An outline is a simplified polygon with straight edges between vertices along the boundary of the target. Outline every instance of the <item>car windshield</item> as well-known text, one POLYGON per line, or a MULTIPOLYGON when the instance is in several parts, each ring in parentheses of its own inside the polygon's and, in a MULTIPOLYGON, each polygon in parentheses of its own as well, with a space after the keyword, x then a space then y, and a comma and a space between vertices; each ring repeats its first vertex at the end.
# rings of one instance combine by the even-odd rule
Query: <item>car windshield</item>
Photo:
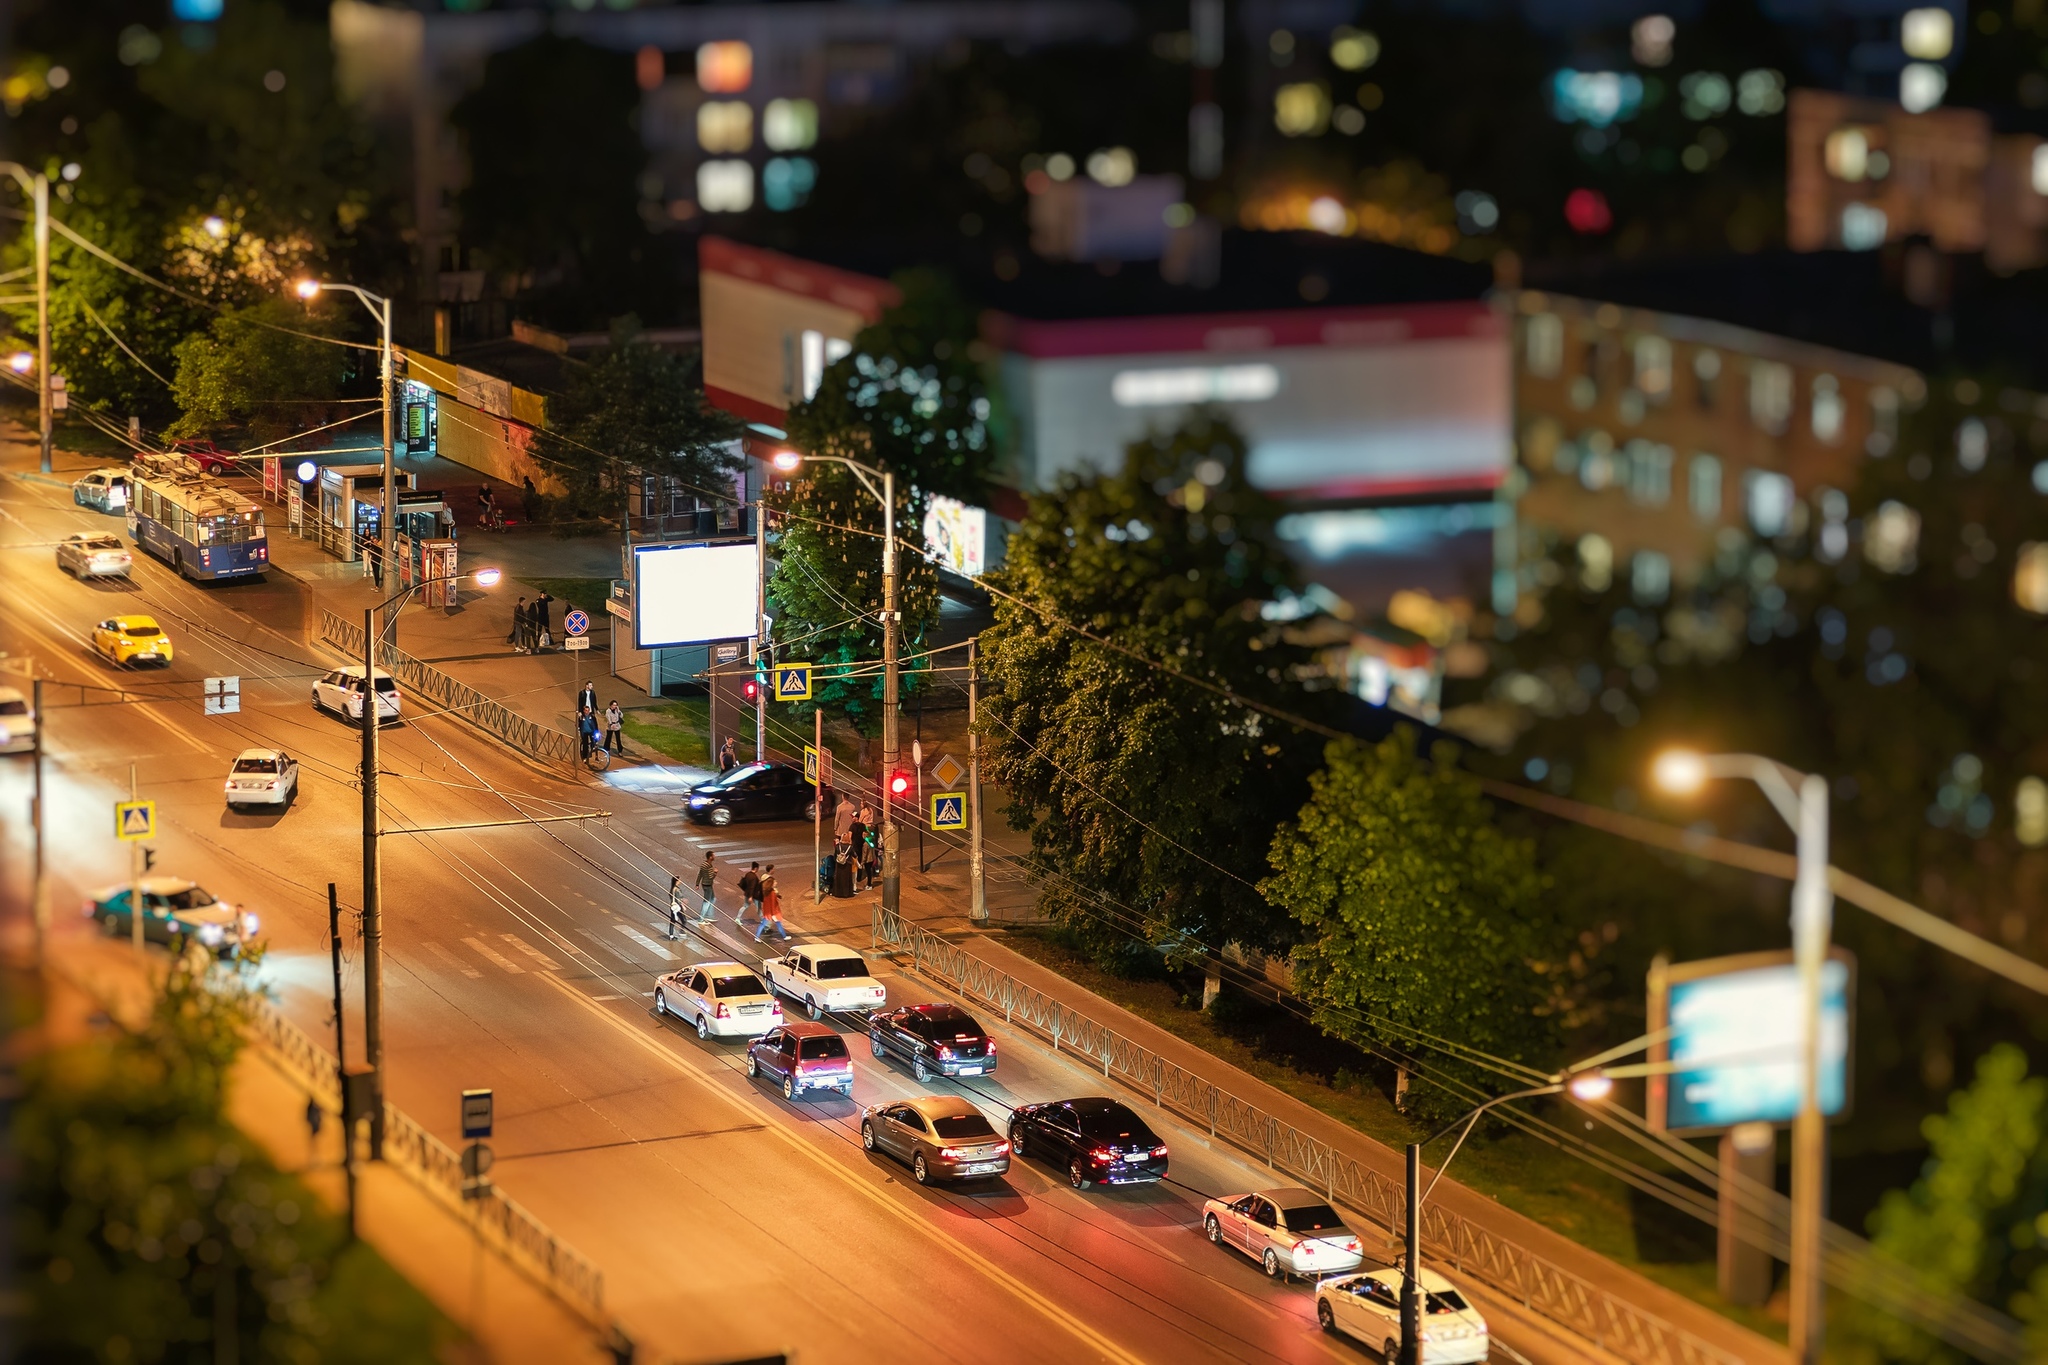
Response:
POLYGON ((1151 1143, 1155 1141, 1155 1137, 1133 1112, 1120 1104, 1106 1108, 1079 1111, 1081 1132, 1092 1138, 1105 1139, 1127 1138, 1133 1141, 1151 1143))
POLYGON ((983 1115, 977 1114, 939 1117, 932 1120, 936 1135, 943 1139, 971 1139, 993 1137, 995 1132, 983 1115))
POLYGON ((816 976, 820 979, 844 979, 865 977, 867 973, 863 961, 857 957, 820 959, 816 964, 816 976))
POLYGON ((1347 1230, 1340 1216, 1333 1208, 1326 1204, 1313 1204, 1287 1208, 1283 1211, 1286 1227, 1291 1231, 1330 1234, 1340 1233, 1347 1230))
POLYGON ((1428 1293, 1426 1297, 1426 1313, 1433 1314, 1469 1311, 1469 1305, 1455 1289, 1428 1293))
POLYGON ((965 1038, 979 1036, 981 1031, 978 1025, 969 1015, 955 1007, 947 1006, 925 1011, 924 1016, 931 1036, 941 1038, 952 1036, 965 1038))
POLYGON ((844 1058, 849 1054, 843 1039, 836 1035, 804 1038, 800 1040, 799 1057, 805 1059, 823 1059, 844 1058))
POLYGON ((396 692, 397 688, 395 680, 389 677, 378 677, 375 681, 375 690, 380 694, 396 692))
POLYGON ((17 699, 0 700, 0 716, 24 716, 29 714, 29 708, 25 701, 17 699))
POLYGON ((163 898, 164 903, 172 910, 189 910, 202 909, 215 903, 214 898, 202 888, 195 886, 172 893, 163 898))
POLYGON ((144 638, 153 638, 162 633, 160 627, 153 623, 147 624, 131 624, 124 627, 123 633, 129 637, 144 638))
POLYGON ((718 977, 714 979, 714 994, 720 998, 755 996, 768 994, 767 990, 758 977, 749 972, 744 974, 718 977))
POLYGON ((270 758, 241 758, 236 761, 232 772, 239 773, 275 773, 280 770, 277 760, 270 758))
POLYGON ((101 536, 88 539, 83 542, 84 548, 95 550, 118 550, 122 548, 121 543, 116 539, 110 536, 101 536))
POLYGON ((765 771, 767 765, 759 764, 749 764, 734 769, 698 785, 697 790, 727 790, 765 771))

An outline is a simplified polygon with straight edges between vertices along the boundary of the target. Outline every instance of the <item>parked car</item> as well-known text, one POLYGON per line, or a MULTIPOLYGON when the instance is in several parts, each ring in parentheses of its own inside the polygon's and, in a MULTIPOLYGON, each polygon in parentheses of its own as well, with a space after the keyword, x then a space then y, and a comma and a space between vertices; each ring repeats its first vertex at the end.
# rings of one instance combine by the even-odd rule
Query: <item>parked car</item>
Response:
POLYGON ((1127 1104, 1104 1096, 1023 1105, 1012 1112, 1008 1137, 1018 1158, 1038 1157, 1065 1167, 1072 1186, 1080 1190, 1094 1183, 1114 1184, 1152 1182, 1165 1178, 1168 1168, 1168 1147, 1127 1104))
POLYGON ((239 458, 235 452, 226 449, 209 440, 199 439, 184 439, 171 442, 168 448, 170 453, 182 455, 203 472, 212 475, 221 475, 236 472, 239 458))
POLYGON ((133 555, 120 539, 111 533, 73 533, 59 542, 55 552, 57 565, 62 570, 78 577, 128 577, 133 567, 133 555))
MULTIPOLYGON (((1403 1272, 1396 1267, 1350 1278, 1324 1280, 1316 1290, 1317 1318, 1325 1331, 1350 1336, 1381 1352, 1385 1361, 1395 1360, 1400 1342, 1400 1300, 1403 1272)), ((1421 1365, 1471 1365, 1488 1360, 1490 1343, 1487 1323, 1448 1279, 1424 1267, 1420 1275, 1424 1296, 1421 1365)))
POLYGON ((243 750, 234 760, 225 784, 226 804, 231 811, 254 805, 286 806, 295 799, 299 776, 299 763, 288 754, 278 749, 251 748, 243 750))
POLYGON ((881 1009, 886 1001, 886 988, 868 974, 867 966, 857 950, 832 944, 808 944, 763 963, 762 971, 772 990, 801 1002, 813 1020, 828 1011, 881 1009))
POLYGON ((108 513, 125 512, 128 504, 129 490, 127 471, 116 468, 106 468, 91 472, 73 482, 74 503, 108 513))
POLYGON ((920 1004, 872 1015, 868 1021, 872 1054, 879 1059, 893 1055, 909 1064, 917 1081, 928 1082, 933 1075, 972 1076, 993 1072, 997 1066, 996 1043, 968 1013, 951 1004, 920 1004))
MULTIPOLYGON (((364 669, 362 665, 349 665, 325 674, 313 684, 312 701, 316 709, 325 709, 359 722, 363 716, 363 687, 364 669)), ((398 719, 401 713, 402 697, 396 681, 385 670, 377 669, 374 676, 379 723, 398 719)))
POLYGON ((861 1134, 864 1150, 885 1152, 909 1163, 916 1181, 923 1186, 935 1181, 992 1178, 1008 1172, 1011 1148, 970 1101, 956 1096, 928 1096, 869 1106, 862 1113, 861 1134))
POLYGON ((794 1100, 813 1090, 831 1090, 851 1099, 853 1088, 852 1057, 841 1034, 824 1024, 799 1022, 774 1028, 748 1046, 747 1075, 757 1078, 764 1074, 779 1082, 784 1098, 794 1100))
POLYGON ((30 700, 21 690, 11 687, 0 687, 0 752, 15 753, 30 752, 34 747, 35 717, 30 700))
POLYGON ((785 1023, 780 1005, 754 971, 736 962, 716 961, 697 964, 659 977, 655 993, 655 1008, 658 1015, 673 1016, 694 1025, 700 1037, 757 1036, 785 1023))
POLYGON ((693 787, 686 799, 685 812, 690 820, 722 827, 738 819, 811 819, 814 794, 801 769, 785 763, 767 762, 742 765, 693 787))
POLYGON ((1281 1278, 1294 1275, 1317 1276, 1354 1270, 1363 1262, 1361 1243, 1323 1196, 1303 1188, 1282 1188, 1208 1199, 1203 1208, 1203 1227, 1211 1243, 1242 1251, 1260 1263, 1269 1277, 1281 1278))
MULTIPOLYGON (((160 875, 143 877, 141 884, 145 912, 144 939, 176 947, 195 941, 223 958, 237 956, 259 930, 259 916, 219 900, 188 879, 160 875)), ((126 937, 132 934, 131 886, 121 885, 99 891, 81 907, 85 915, 98 921, 112 937, 126 937)))
POLYGON ((145 615, 128 615, 105 619, 94 628, 90 644, 96 653, 116 665, 151 663, 167 666, 173 661, 174 653, 170 639, 153 617, 145 615))

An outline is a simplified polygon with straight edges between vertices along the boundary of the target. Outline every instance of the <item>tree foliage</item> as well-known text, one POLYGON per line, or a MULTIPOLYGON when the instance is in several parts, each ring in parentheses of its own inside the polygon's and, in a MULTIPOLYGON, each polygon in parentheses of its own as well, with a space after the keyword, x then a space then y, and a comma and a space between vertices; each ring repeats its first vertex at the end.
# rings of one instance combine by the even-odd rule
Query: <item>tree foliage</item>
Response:
POLYGON ((994 624, 981 635, 983 667, 995 688, 985 706, 986 772, 1008 792, 1012 826, 1031 831, 1033 860, 1050 875, 1040 892, 1041 907, 1110 951, 1134 934, 1150 940, 1274 948, 1292 939, 1290 923, 1269 907, 1255 886, 1275 822, 1302 802, 1315 749, 1300 730, 1209 689, 1218 688, 1292 713, 1316 710, 1311 651, 1261 609, 1300 586, 1274 532, 1278 505, 1245 480, 1245 441, 1222 417, 1198 413, 1173 430, 1131 444, 1121 473, 1068 476, 1051 492, 1035 498, 992 582, 998 590, 994 624))
POLYGON ((192 335, 177 345, 172 390, 182 414, 165 430, 172 437, 209 436, 245 428, 253 444, 265 443, 304 427, 319 425, 328 414, 325 405, 338 397, 343 373, 335 345, 304 335, 314 325, 302 310, 281 301, 268 301, 218 315, 207 332, 192 335))
POLYGON ((1417 757, 1412 731, 1405 727, 1373 747, 1348 739, 1331 743, 1298 818, 1281 827, 1272 842, 1263 894, 1302 925, 1303 941, 1294 948, 1295 991, 1311 1004, 1321 1028, 1362 1045, 1393 1043, 1410 1053, 1419 1038, 1442 1038, 1497 1056, 1542 1064, 1556 1047, 1555 1010, 1547 974, 1558 947, 1532 845, 1501 831, 1474 778, 1457 766, 1450 746, 1441 746, 1432 763, 1417 757))
POLYGON ((742 431, 739 422, 705 403, 698 355, 677 356, 644 339, 629 320, 614 328, 611 345, 569 376, 566 392, 549 400, 549 425, 541 437, 542 452, 554 463, 567 488, 565 509, 575 516, 616 516, 621 510, 623 473, 676 481, 705 498, 728 497, 740 463, 729 447, 742 431))

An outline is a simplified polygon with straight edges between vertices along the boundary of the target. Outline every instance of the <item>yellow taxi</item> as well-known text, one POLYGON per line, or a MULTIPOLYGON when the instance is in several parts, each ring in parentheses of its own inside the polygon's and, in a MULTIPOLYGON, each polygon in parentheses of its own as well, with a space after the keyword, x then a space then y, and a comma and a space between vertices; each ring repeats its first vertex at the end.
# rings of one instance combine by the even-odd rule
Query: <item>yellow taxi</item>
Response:
POLYGON ((153 617, 145 615, 130 615, 110 618, 99 623, 93 630, 91 643, 94 651, 110 662, 119 665, 149 663, 169 666, 173 658, 173 648, 170 639, 153 617))

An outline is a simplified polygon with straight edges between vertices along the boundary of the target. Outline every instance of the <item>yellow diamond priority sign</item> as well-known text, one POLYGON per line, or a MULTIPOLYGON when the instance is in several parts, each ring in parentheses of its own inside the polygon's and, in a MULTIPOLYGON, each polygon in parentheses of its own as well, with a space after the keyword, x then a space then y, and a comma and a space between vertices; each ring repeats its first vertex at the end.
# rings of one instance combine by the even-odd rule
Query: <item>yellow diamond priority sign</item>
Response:
POLYGON ((155 801, 129 801, 115 803, 115 822, 117 837, 124 841, 145 841, 154 838, 155 828, 155 801))

